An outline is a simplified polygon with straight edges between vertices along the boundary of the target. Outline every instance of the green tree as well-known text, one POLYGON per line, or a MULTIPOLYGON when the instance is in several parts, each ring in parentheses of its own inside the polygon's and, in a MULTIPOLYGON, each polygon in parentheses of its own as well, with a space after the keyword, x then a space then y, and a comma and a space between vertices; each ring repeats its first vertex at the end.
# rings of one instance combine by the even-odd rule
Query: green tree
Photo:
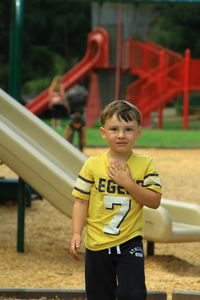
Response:
MULTIPOLYGON (((24 5, 23 47, 22 83, 24 92, 36 94, 46 88, 54 76, 58 74, 62 74, 66 72, 82 58, 85 52, 87 39, 87 35, 91 30, 90 4, 88 1, 74 0, 25 0, 24 5)), ((7 71, 9 62, 9 36, 10 24, 11 0, 0 1, 1 32, 4 32, 0 36, 0 42, 4 47, 0 54, 0 63, 3 68, 0 68, 0 85, 7 91, 8 73, 7 71)))
POLYGON ((156 5, 154 10, 154 14, 151 28, 150 33, 150 39, 155 42, 164 46, 181 54, 183 54, 185 49, 190 48, 194 58, 200 58, 200 39, 199 35, 200 19, 199 17, 200 13, 200 4, 196 3, 192 3, 180 4, 174 3, 172 4, 164 4, 156 5))

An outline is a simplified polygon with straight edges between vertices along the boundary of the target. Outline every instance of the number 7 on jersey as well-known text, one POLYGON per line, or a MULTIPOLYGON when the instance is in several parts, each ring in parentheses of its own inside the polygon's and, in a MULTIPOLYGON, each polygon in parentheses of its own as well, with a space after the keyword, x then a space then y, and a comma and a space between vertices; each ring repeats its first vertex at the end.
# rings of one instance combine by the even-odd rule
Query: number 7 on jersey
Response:
POLYGON ((104 196, 104 205, 106 209, 114 210, 115 205, 120 205, 120 207, 118 211, 113 217, 109 223, 109 224, 103 227, 103 232, 109 234, 113 235, 117 235, 121 232, 120 231, 119 227, 121 223, 122 223, 129 211, 131 206, 131 202, 130 198, 126 197, 114 196, 105 195, 107 196, 104 196))

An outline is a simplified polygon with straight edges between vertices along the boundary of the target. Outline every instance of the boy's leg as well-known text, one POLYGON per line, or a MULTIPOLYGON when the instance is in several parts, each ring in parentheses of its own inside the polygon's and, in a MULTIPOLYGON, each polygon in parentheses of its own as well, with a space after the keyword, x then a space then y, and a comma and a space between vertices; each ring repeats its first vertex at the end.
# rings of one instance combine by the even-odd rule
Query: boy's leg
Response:
POLYGON ((87 249, 86 250, 85 270, 86 288, 87 300, 115 300, 116 298, 115 294, 116 288, 116 277, 115 266, 111 259, 111 257, 108 253, 108 249, 99 251, 91 251, 87 249))
POLYGON ((55 108, 56 107, 52 106, 51 111, 51 127, 54 128, 55 128, 56 124, 55 115, 55 108))
POLYGON ((60 129, 62 128, 62 122, 61 119, 62 121, 63 109, 63 105, 59 104, 57 106, 57 128, 60 129))
POLYGON ((73 143, 74 133, 75 132, 73 128, 70 128, 69 135, 67 140, 71 143, 73 143))
POLYGON ((141 237, 137 237, 121 245, 120 246, 121 253, 118 257, 117 270, 118 285, 117 290, 117 300, 145 300, 146 298, 145 273, 144 275, 144 257, 142 239, 141 237))
POLYGON ((80 151, 83 151, 82 137, 82 132, 80 129, 78 132, 78 147, 80 151))

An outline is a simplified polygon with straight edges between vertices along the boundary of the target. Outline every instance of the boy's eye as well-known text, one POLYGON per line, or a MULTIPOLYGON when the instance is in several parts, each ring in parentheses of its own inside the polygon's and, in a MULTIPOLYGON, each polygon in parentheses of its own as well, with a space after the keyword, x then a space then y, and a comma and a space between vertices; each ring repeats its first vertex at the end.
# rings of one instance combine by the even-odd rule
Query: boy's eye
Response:
POLYGON ((110 128, 111 131, 116 131, 118 129, 115 127, 110 128))
POLYGON ((132 131, 134 129, 130 128, 127 128, 126 131, 132 131))

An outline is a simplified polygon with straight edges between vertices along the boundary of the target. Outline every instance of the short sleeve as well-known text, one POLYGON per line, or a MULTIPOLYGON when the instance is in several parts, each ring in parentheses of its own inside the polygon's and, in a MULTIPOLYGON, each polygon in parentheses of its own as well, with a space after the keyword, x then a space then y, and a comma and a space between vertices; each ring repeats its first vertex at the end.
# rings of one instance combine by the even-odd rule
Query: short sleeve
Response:
POLYGON ((162 187, 158 173, 156 167, 155 161, 152 159, 151 159, 145 174, 143 183, 143 187, 153 190, 157 192, 162 192, 162 187))
POLYGON ((89 200, 92 187, 94 183, 94 179, 93 175, 91 159, 89 158, 85 163, 80 171, 80 172, 76 180, 75 185, 72 191, 72 195, 78 198, 82 199, 89 200))

